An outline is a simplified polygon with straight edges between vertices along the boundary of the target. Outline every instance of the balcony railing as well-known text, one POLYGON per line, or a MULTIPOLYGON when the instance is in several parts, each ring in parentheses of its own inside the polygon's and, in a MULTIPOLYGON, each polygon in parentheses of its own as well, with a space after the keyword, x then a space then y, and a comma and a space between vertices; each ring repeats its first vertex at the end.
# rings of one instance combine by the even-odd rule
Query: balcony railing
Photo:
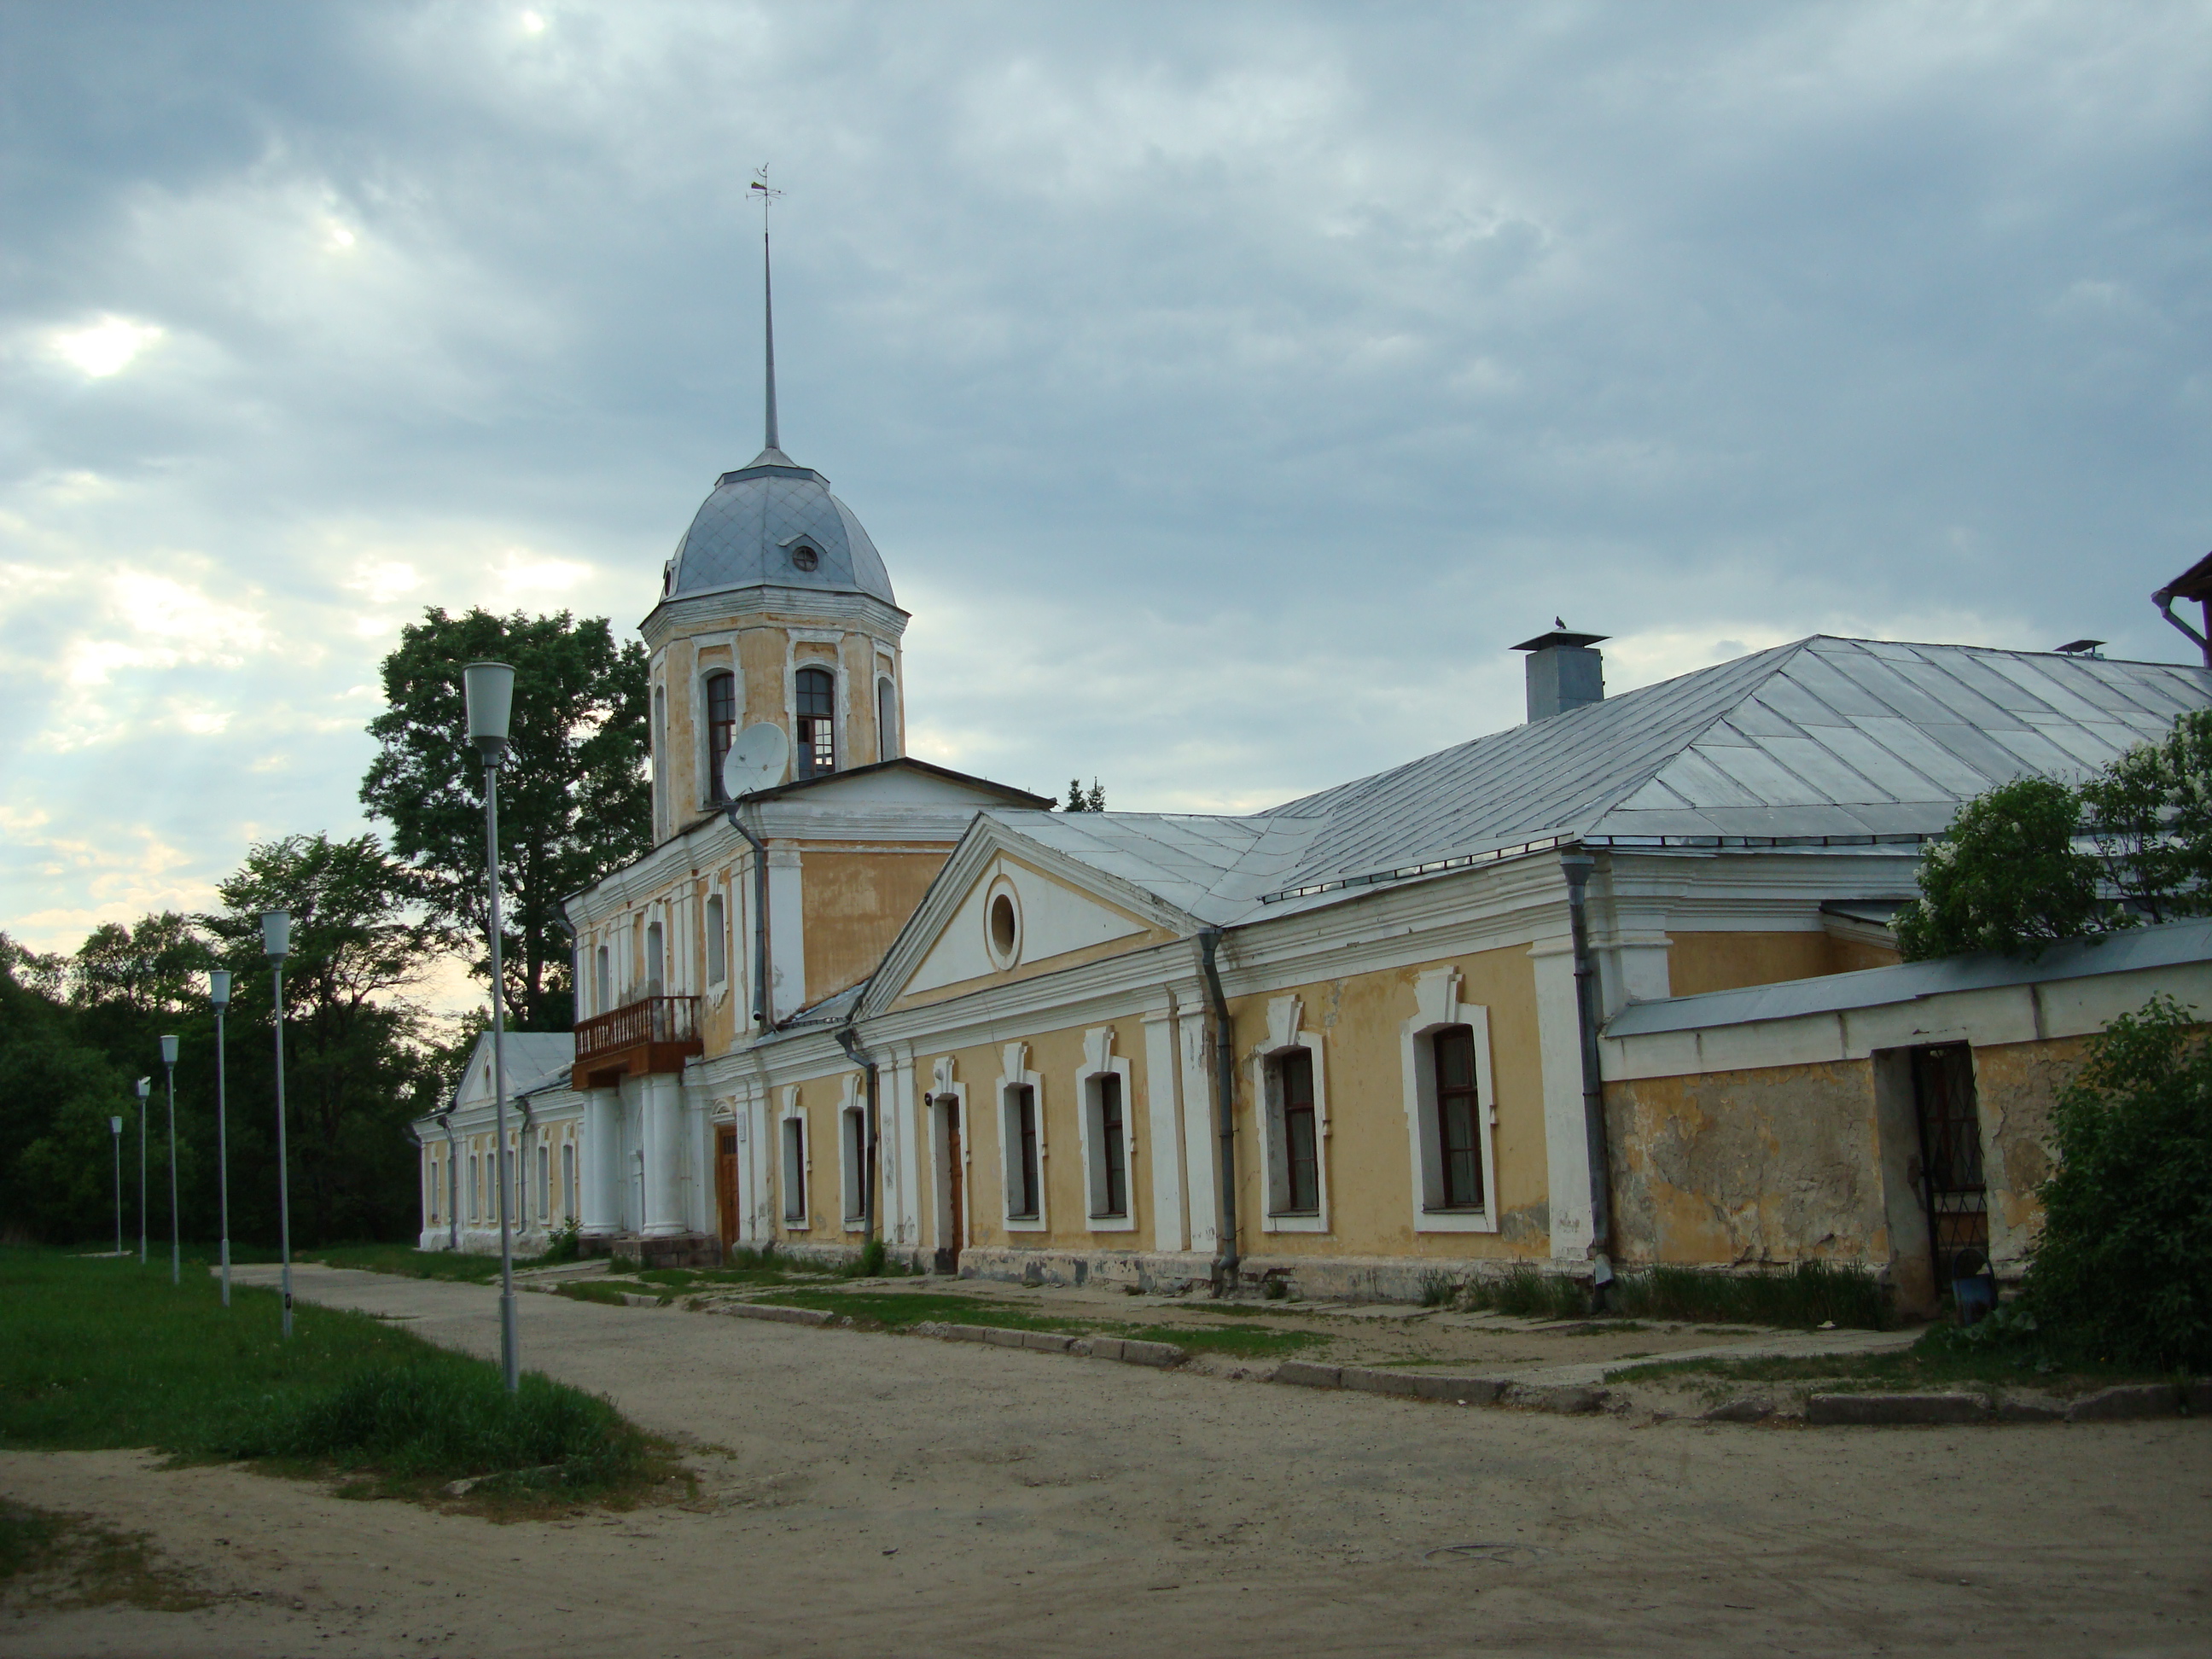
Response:
POLYGON ((698 1028, 698 996, 652 995, 579 1023, 574 1029, 574 1085, 577 1087, 605 1086, 622 1074, 681 1072, 685 1059, 704 1051, 698 1028))

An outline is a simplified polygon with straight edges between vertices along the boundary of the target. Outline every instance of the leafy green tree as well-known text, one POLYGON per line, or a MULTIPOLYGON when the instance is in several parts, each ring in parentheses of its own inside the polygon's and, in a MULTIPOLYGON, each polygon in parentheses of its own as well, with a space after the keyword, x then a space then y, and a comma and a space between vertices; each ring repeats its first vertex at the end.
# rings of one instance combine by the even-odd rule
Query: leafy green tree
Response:
MULTIPOLYGON (((439 1082, 428 1048, 422 1016, 406 995, 450 941, 445 927, 422 917, 421 875, 387 855, 374 835, 336 842, 323 836, 295 836, 252 847, 241 868, 217 886, 225 910, 203 919, 234 974, 233 1027, 258 1033, 254 1046, 268 1055, 272 977, 264 952, 260 915, 281 907, 292 915, 291 953, 285 964, 286 1103, 295 1174, 295 1230, 303 1243, 400 1236, 414 1212, 417 1164, 404 1127, 434 1099, 439 1082)), ((270 1066, 264 1057, 233 1073, 264 1106, 243 1119, 269 1118, 270 1066)), ((273 1144, 256 1152, 273 1161, 273 1144)))
POLYGON ((2047 1340, 2081 1356, 2157 1368, 2212 1371, 2212 1045, 2194 1013, 2161 995, 2134 1014, 2117 1018, 2091 1044, 2087 1065, 2056 1104, 2053 1122, 2054 1171, 2038 1190, 2045 1212, 2043 1229, 2031 1253, 2024 1291, 2047 1340))
POLYGON ((70 1243, 110 1237, 113 1221, 113 1140, 107 1119, 121 1115, 134 1157, 132 1177, 126 1184, 126 1228, 134 1237, 137 1226, 135 1158, 138 1113, 128 1073, 74 1034, 76 1012, 58 999, 61 959, 25 951, 0 934, 0 1077, 7 1080, 0 1098, 0 1237, 70 1243))
POLYGON ((210 949, 190 918, 174 911, 147 915, 129 927, 118 923, 103 923, 80 945, 70 963, 73 1000, 83 1006, 119 1006, 135 1012, 159 1015, 186 1007, 205 987, 198 977, 211 963, 210 949))
POLYGON ((1975 951, 2035 957, 2054 941, 2079 936, 2100 927, 2099 861, 2073 844, 2081 827, 2081 805, 2074 789, 2050 779, 2030 777, 2014 781, 1966 803, 1949 828, 1925 848, 1919 871, 1920 898, 1899 912, 1894 925, 1904 957, 1910 962, 1975 951))
POLYGON ((507 997, 516 1030, 567 1030, 574 1014, 568 943, 560 927, 562 899, 650 850, 647 658, 641 644, 616 644, 606 618, 498 617, 477 608, 457 617, 431 608, 383 663, 386 708, 368 727, 381 746, 363 781, 360 799, 392 829, 392 850, 419 872, 430 915, 464 928, 477 975, 488 978, 487 922, 482 763, 466 739, 462 665, 472 659, 498 659, 516 668, 510 759, 501 777, 500 815, 507 997))
POLYGON ((2131 914, 2154 923, 2212 912, 2212 709, 2185 713, 2161 742, 2137 745, 2084 782, 2078 793, 2109 885, 2127 902, 2131 914))

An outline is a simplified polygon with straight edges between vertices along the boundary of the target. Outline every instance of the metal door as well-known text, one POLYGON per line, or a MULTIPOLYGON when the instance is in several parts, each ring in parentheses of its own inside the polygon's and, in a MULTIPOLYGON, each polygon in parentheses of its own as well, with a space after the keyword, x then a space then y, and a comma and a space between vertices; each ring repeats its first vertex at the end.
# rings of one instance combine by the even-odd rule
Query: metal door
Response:
POLYGON ((1986 1190, 1971 1050, 1965 1043, 1913 1050, 1911 1063, 1921 1152, 1922 1183, 1937 1293, 1948 1291, 1954 1279, 1982 1273, 1988 1262, 1989 1228, 1986 1190))

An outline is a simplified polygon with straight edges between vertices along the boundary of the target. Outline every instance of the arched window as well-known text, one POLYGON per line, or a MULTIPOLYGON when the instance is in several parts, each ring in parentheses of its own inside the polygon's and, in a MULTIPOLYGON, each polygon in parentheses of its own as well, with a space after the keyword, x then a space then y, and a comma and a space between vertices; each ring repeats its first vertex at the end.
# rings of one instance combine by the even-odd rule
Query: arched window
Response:
POLYGON ((657 921, 648 924, 646 929, 645 963, 646 995, 656 997, 664 994, 663 929, 657 921))
POLYGON ((886 677, 877 681, 877 707, 878 747, 878 760, 881 762, 897 757, 900 753, 897 726, 897 698, 895 683, 886 677))
POLYGON ((726 932, 724 899, 720 893, 708 896, 704 907, 707 980, 711 986, 721 983, 726 974, 726 932))
POLYGON ((809 667, 799 670, 796 678, 796 744, 798 776, 802 779, 827 775, 836 769, 834 723, 835 677, 825 669, 809 667))
POLYGON ((707 714, 708 781, 706 797, 718 805, 726 799, 723 782, 723 763, 734 738, 738 719, 735 676, 728 672, 717 672, 708 676, 704 687, 707 714))

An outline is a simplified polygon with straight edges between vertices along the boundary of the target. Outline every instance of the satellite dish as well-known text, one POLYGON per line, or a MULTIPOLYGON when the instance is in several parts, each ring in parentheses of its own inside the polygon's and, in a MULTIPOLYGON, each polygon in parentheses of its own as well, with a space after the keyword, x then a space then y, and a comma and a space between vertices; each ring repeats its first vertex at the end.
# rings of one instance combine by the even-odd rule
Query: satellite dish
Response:
POLYGON ((738 733, 723 761, 721 782, 726 796, 733 800, 782 783, 789 758, 789 743, 781 727, 762 722, 747 726, 738 733))

